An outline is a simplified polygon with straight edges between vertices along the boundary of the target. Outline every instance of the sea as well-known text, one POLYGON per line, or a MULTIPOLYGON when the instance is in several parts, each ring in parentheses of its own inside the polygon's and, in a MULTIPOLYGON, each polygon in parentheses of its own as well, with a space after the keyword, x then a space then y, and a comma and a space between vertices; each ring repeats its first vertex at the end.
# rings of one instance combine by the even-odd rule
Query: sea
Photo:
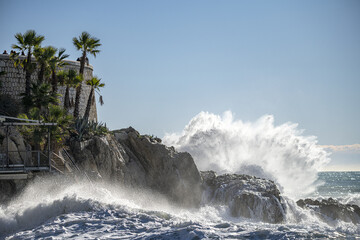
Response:
MULTIPOLYGON (((319 220, 312 214, 297 207, 292 199, 288 199, 291 208, 295 209, 285 222, 278 224, 273 224, 261 222, 254 219, 236 218, 231 217, 226 207, 205 205, 195 209, 182 209, 174 206, 165 199, 148 192, 135 191, 134 189, 119 189, 119 187, 86 182, 76 183, 60 178, 39 179, 32 184, 17 198, 5 206, 0 206, 0 239, 360 239, 360 225, 346 222, 338 221, 330 225, 319 220)), ((360 172, 319 172, 318 180, 321 184, 313 194, 312 198, 327 198, 331 197, 343 203, 360 204, 360 172)))

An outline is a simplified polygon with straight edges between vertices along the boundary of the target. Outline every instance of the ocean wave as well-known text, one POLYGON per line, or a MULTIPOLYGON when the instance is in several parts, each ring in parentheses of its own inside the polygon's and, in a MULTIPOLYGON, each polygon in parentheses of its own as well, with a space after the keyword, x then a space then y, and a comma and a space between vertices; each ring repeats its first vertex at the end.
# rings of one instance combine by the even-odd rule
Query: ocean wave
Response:
POLYGON ((348 204, 360 206, 360 194, 358 193, 350 193, 346 195, 346 196, 338 198, 339 201, 344 204, 348 204))
POLYGON ((119 186, 112 186, 94 183, 73 183, 61 184, 60 180, 51 178, 38 180, 28 186, 22 194, 7 205, 0 208, 0 236, 9 239, 22 239, 49 238, 61 239, 78 238, 100 238, 118 239, 122 238, 143 239, 161 238, 166 239, 221 238, 318 238, 360 236, 360 230, 358 225, 343 222, 339 222, 336 226, 330 226, 318 219, 308 211, 298 208, 291 199, 287 199, 289 211, 293 213, 293 219, 289 216, 284 223, 280 224, 265 223, 254 219, 232 217, 227 207, 219 205, 204 205, 198 209, 183 209, 173 205, 157 195, 141 190, 120 188, 119 186), (39 191, 43 187, 43 191, 39 191))
POLYGON ((232 113, 228 111, 221 116, 205 112, 201 112, 191 120, 181 133, 166 134, 163 140, 164 144, 175 147, 179 151, 187 151, 192 155, 197 165, 200 170, 213 170, 219 173, 238 173, 252 175, 273 180, 278 184, 282 193, 295 199, 303 197, 315 191, 316 187, 317 174, 320 169, 330 161, 328 153, 321 147, 317 145, 316 137, 312 136, 302 136, 302 130, 297 129, 297 124, 287 123, 275 126, 273 116, 267 115, 262 117, 254 123, 249 122, 245 123, 240 120, 234 120, 232 113))
MULTIPOLYGON (((236 219, 236 221, 223 220, 215 221, 208 220, 203 222, 173 214, 169 216, 160 215, 152 211, 137 211, 118 208, 120 209, 106 209, 87 212, 79 212, 64 214, 49 220, 33 229, 21 231, 8 236, 7 239, 32 239, 39 238, 68 239, 72 238, 91 239, 101 238, 106 239, 211 239, 242 238, 265 239, 294 239, 301 238, 314 239, 342 238, 359 236, 359 229, 355 229, 353 225, 345 224, 336 228, 313 224, 269 224, 242 219, 236 219)), ((201 211, 193 214, 201 214, 201 211)))

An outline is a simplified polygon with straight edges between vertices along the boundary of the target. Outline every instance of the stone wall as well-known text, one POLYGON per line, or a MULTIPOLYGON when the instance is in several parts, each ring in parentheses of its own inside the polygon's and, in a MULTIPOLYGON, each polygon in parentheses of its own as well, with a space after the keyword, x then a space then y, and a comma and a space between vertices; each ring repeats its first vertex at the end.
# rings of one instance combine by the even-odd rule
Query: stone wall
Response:
MULTIPOLYGON (((15 99, 21 99, 20 93, 25 92, 25 73, 21 67, 15 67, 13 61, 8 57, 11 55, 5 54, 0 54, 0 71, 5 71, 6 74, 0 77, 1 83, 0 94, 7 94, 11 96, 15 99)), ((82 84, 82 91, 80 99, 80 116, 84 115, 85 112, 89 94, 90 94, 90 87, 85 84, 85 81, 92 78, 93 74, 93 67, 90 65, 85 65, 84 76, 84 80, 82 84)), ((66 71, 72 69, 79 71, 80 67, 80 62, 76 61, 64 60, 67 64, 61 69, 66 71)), ((90 115, 89 119, 97 121, 97 116, 96 103, 94 102, 92 106, 90 111, 90 115)), ((65 86, 59 86, 60 101, 60 105, 63 106, 64 102, 65 86)), ((70 90, 70 101, 75 103, 76 89, 72 88, 70 90)), ((37 72, 34 72, 31 77, 32 81, 35 82, 37 78, 37 72)), ((74 110, 74 104, 69 111, 72 114, 74 110)), ((34 57, 32 61, 35 61, 34 57)))

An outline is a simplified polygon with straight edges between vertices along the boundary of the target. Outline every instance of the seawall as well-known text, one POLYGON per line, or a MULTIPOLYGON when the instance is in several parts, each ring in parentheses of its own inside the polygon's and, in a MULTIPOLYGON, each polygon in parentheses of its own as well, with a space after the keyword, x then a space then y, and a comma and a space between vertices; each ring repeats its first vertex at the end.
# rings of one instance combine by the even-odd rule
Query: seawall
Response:
MULTIPOLYGON (((0 94, 7 94, 15 99, 19 100, 23 97, 20 96, 21 93, 25 92, 25 73, 21 67, 15 67, 13 62, 10 58, 10 54, 0 54, 0 71, 5 71, 5 75, 0 77, 1 83, 0 94)), ((84 73, 84 80, 82 84, 82 92, 80 98, 80 104, 79 108, 81 117, 85 112, 87 103, 91 88, 85 84, 86 80, 92 79, 93 73, 93 66, 85 64, 84 73)), ((79 71, 80 67, 80 61, 63 60, 67 64, 60 70, 68 70, 72 69, 78 71, 79 71)), ((89 120, 97 120, 97 115, 96 102, 94 102, 92 106, 90 111, 90 115, 89 120)), ((60 101, 60 105, 64 105, 65 86, 59 86, 58 91, 61 95, 59 99, 60 101)), ((70 90, 70 102, 75 103, 76 89, 72 88, 70 90)), ((39 71, 35 71, 31 77, 32 81, 35 82, 39 71)), ((71 108, 69 109, 69 113, 73 114, 74 108, 74 104, 72 104, 71 108)), ((35 58, 31 59, 35 62, 35 58)), ((19 56, 22 57, 24 58, 26 56, 19 56)))

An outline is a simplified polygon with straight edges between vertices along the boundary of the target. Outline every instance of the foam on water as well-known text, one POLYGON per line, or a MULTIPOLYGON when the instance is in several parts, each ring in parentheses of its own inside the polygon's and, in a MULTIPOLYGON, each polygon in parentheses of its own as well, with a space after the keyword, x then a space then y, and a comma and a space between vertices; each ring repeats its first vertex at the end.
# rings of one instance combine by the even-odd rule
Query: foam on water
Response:
POLYGON ((276 126, 274 124, 274 117, 270 115, 263 116, 254 123, 235 120, 232 113, 228 111, 221 116, 206 112, 202 112, 193 118, 181 133, 166 134, 163 140, 164 144, 173 146, 179 151, 187 151, 192 155, 197 165, 200 170, 214 170, 219 173, 237 173, 253 175, 273 180, 279 185, 283 194, 295 198, 303 197, 309 194, 315 190, 318 171, 327 164, 330 160, 326 151, 317 145, 316 137, 312 136, 302 136, 302 130, 297 129, 297 124, 287 123, 276 126))
POLYGON ((54 178, 40 179, 31 184, 17 199, 0 208, 0 238, 13 239, 35 239, 40 238, 63 239, 79 238, 138 239, 149 239, 154 238, 170 239, 217 238, 294 238, 321 238, 355 236, 359 236, 360 231, 359 227, 353 224, 339 222, 335 227, 331 227, 305 211, 298 208, 289 200, 289 205, 294 209, 295 219, 289 219, 283 224, 270 224, 248 219, 231 217, 226 206, 211 206, 205 205, 198 209, 182 209, 172 205, 160 196, 151 193, 138 190, 119 188, 119 186, 105 186, 101 184, 75 183, 54 178))

